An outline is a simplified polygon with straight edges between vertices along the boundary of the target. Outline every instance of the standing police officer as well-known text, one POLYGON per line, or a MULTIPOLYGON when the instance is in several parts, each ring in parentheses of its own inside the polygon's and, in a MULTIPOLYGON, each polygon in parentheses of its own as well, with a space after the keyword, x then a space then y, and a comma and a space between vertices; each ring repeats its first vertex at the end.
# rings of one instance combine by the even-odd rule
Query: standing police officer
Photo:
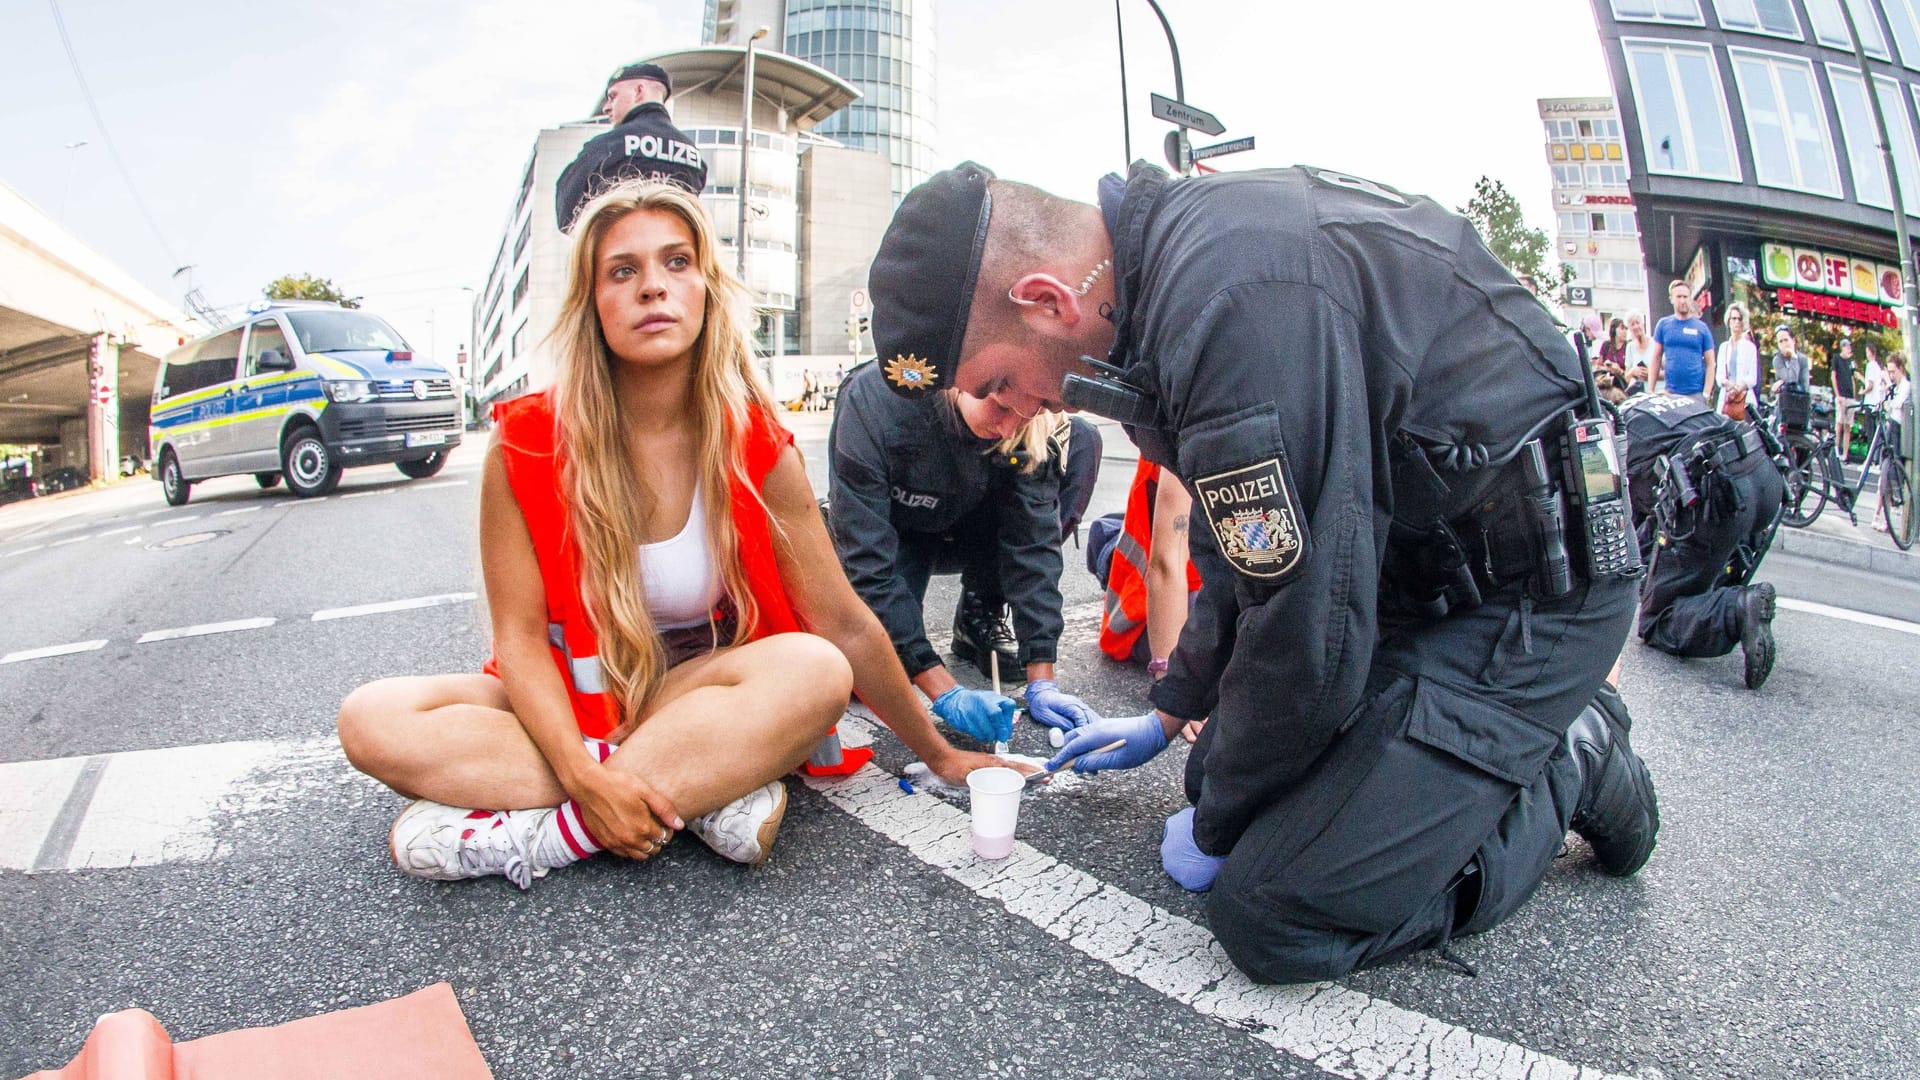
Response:
POLYGON ((1661 393, 1631 398, 1621 410, 1631 443, 1628 460, 1635 519, 1644 550, 1650 551, 1650 569, 1641 593, 1638 631, 1645 644, 1681 657, 1718 657, 1739 645, 1744 653, 1746 686, 1758 690, 1773 668, 1776 649, 1771 627, 1777 594, 1771 583, 1747 584, 1769 545, 1783 508, 1784 480, 1756 427, 1723 417, 1698 396, 1661 393))
POLYGON ((923 622, 924 597, 931 573, 961 571, 963 596, 954 624, 953 651, 986 672, 993 668, 988 654, 1001 649, 1002 608, 1011 600, 1018 652, 1000 657, 1000 670, 1012 681, 1024 666, 1029 715, 1050 726, 1068 731, 1095 717, 1079 699, 1060 691, 1054 678, 1057 643, 1062 629, 1061 542, 1087 507, 1097 474, 1101 440, 1092 425, 1078 418, 1058 428, 959 394, 934 393, 911 400, 888 393, 880 368, 868 363, 852 370, 842 386, 829 439, 829 526, 848 579, 886 627, 906 673, 931 701, 933 714, 955 729, 985 742, 1009 740, 1016 705, 997 691, 962 688, 928 642, 923 622), (1035 445, 1012 448, 1008 443, 1021 436, 1035 445))
POLYGON ((1631 625, 1635 580, 1604 536, 1592 560, 1565 558, 1591 545, 1565 514, 1574 493, 1570 440, 1605 429, 1590 416, 1583 364, 1540 305, 1487 251, 1470 223, 1433 203, 1340 173, 1295 167, 1176 181, 1147 164, 1101 182, 1099 207, 1068 202, 968 163, 935 176, 902 201, 873 266, 876 340, 893 390, 923 396, 948 383, 1021 412, 1072 404, 1122 419, 1147 458, 1170 468, 1195 494, 1192 553, 1205 584, 1146 715, 1100 720, 1078 730, 1056 760, 1124 738, 1124 748, 1079 759, 1077 769, 1131 767, 1150 759, 1186 721, 1212 716, 1187 762, 1188 809, 1168 821, 1162 864, 1188 888, 1212 887, 1210 925, 1235 963, 1259 981, 1329 979, 1493 926, 1531 895, 1572 827, 1613 875, 1636 872, 1654 848, 1658 812, 1648 771, 1628 745, 1629 715, 1604 679, 1631 625))
POLYGON ((664 68, 652 63, 633 63, 615 71, 608 81, 602 111, 615 125, 612 130, 587 141, 556 183, 556 221, 562 231, 570 231, 574 216, 587 201, 622 180, 645 179, 676 183, 698 195, 705 187, 708 169, 692 140, 674 126, 664 104, 671 95, 671 80, 664 68))

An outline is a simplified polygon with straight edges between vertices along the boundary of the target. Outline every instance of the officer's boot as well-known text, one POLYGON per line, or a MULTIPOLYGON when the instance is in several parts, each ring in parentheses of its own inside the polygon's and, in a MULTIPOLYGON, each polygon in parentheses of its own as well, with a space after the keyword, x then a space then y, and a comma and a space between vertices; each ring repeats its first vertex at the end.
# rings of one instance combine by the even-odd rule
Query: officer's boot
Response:
POLYGON ((1017 682, 1025 679, 1018 665, 1017 641, 1007 621, 1004 601, 985 599, 969 591, 963 591, 955 616, 951 649, 959 659, 973 664, 982 674, 991 677, 990 653, 998 653, 1001 679, 1017 682))
POLYGON ((1580 772, 1583 787, 1569 827, 1588 841, 1604 871, 1615 876, 1630 876, 1643 866, 1654 849, 1659 823, 1657 800, 1648 769, 1631 748, 1627 737, 1631 719, 1617 693, 1604 687, 1570 727, 1566 736, 1571 755, 1580 772))
POLYGON ((1744 587, 1741 599, 1741 644, 1745 661, 1745 683, 1748 688, 1757 690, 1767 679, 1775 662, 1776 646, 1771 626, 1776 607, 1776 591, 1773 585, 1764 582, 1744 587))

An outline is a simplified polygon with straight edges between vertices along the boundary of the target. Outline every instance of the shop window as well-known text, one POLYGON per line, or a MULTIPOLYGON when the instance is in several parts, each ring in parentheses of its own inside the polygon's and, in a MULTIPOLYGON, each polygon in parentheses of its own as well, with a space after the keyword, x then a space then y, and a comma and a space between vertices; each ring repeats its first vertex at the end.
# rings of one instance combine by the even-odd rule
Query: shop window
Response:
POLYGON ((1824 110, 1810 63, 1800 59, 1735 49, 1730 51, 1747 121, 1758 181, 1764 185, 1836 196, 1841 194, 1824 110))
POLYGON ((1709 48, 1672 42, 1629 40, 1625 44, 1633 92, 1637 104, 1646 159, 1652 172, 1733 181, 1742 179, 1733 151, 1732 134, 1713 53, 1709 48))

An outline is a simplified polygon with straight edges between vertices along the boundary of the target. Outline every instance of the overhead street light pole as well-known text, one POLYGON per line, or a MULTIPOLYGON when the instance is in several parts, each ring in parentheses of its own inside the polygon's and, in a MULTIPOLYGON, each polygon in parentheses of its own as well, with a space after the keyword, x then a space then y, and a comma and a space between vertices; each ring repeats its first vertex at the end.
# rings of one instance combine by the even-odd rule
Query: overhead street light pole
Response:
POLYGON ((748 199, 750 190, 749 169, 751 142, 755 44, 770 33, 768 26, 760 26, 749 38, 746 45, 742 94, 743 98, 740 155, 741 170, 737 192, 738 210, 737 253, 736 274, 744 286, 747 280, 746 263, 748 216, 748 199))
MULTIPOLYGON (((1839 7, 1852 39, 1867 98, 1871 107, 1890 190, 1900 269, 1903 284, 1902 341, 1908 364, 1908 379, 1910 384, 1920 331, 1915 322, 1920 315, 1920 285, 1915 279, 1911 240, 1902 190, 1885 118, 1873 72, 1856 26, 1850 3, 1840 3, 1839 7)), ((1909 387, 1907 415, 1895 418, 1901 423, 1904 446, 1896 449, 1897 454, 1910 463, 1920 462, 1915 452, 1920 443, 1920 423, 1916 423, 1916 406, 1920 406, 1920 396, 1909 387)), ((1914 498, 1917 487, 1913 475, 1907 472, 1906 530, 1913 530, 1914 498)), ((1900 528, 1892 520, 1889 512, 1889 529, 1900 528)), ((1893 405, 1889 391, 1887 405, 1893 405)), ((1844 440, 1847 433, 1836 433, 1844 440)))
MULTIPOLYGON (((1172 60, 1176 100, 1185 103, 1183 74, 1177 44, 1169 21, 1156 0, 1146 0, 1160 22, 1168 42, 1172 60)), ((1120 66, 1123 113, 1123 126, 1128 164, 1131 165, 1130 118, 1126 98, 1126 81, 1124 47, 1124 32, 1122 27, 1119 0, 1115 1, 1116 30, 1121 53, 1120 66)), ((1178 128, 1177 138, 1183 150, 1187 145, 1186 128, 1178 128)), ((1179 155, 1180 160, 1188 160, 1188 155, 1184 152, 1179 155)), ((1190 164, 1181 170, 1183 176, 1191 168, 1190 164)))

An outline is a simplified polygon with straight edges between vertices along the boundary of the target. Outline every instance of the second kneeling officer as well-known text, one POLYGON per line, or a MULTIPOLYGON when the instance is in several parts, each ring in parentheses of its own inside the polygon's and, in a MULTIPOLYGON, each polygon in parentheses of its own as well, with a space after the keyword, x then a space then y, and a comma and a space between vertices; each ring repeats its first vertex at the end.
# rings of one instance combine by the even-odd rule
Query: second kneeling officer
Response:
POLYGON ((1010 682, 1025 677, 1027 708, 1036 721, 1065 730, 1086 723, 1094 714, 1054 682, 1054 661, 1062 627, 1061 542, 1085 510, 1096 478, 1101 440, 1091 424, 1050 414, 1014 414, 991 403, 947 391, 910 401, 887 392, 880 368, 869 363, 850 372, 839 394, 829 441, 829 527, 850 582, 886 627, 905 670, 948 726, 985 742, 1008 740, 1016 705, 995 691, 961 688, 928 641, 923 623, 924 596, 932 573, 960 571, 963 597, 955 617, 953 644, 956 654, 987 672, 997 663, 1010 682), (1011 602, 1014 633, 1005 634, 1000 612, 1011 602))
POLYGON ((1682 657, 1718 657, 1742 647, 1745 685, 1757 690, 1772 671, 1776 648, 1771 626, 1777 602, 1773 584, 1750 582, 1769 545, 1782 513, 1785 482, 1758 427, 1723 416, 1698 397, 1661 393, 1631 398, 1621 410, 1631 443, 1629 466, 1635 516, 1644 550, 1649 553, 1649 574, 1642 587, 1638 631, 1645 644, 1682 657))

